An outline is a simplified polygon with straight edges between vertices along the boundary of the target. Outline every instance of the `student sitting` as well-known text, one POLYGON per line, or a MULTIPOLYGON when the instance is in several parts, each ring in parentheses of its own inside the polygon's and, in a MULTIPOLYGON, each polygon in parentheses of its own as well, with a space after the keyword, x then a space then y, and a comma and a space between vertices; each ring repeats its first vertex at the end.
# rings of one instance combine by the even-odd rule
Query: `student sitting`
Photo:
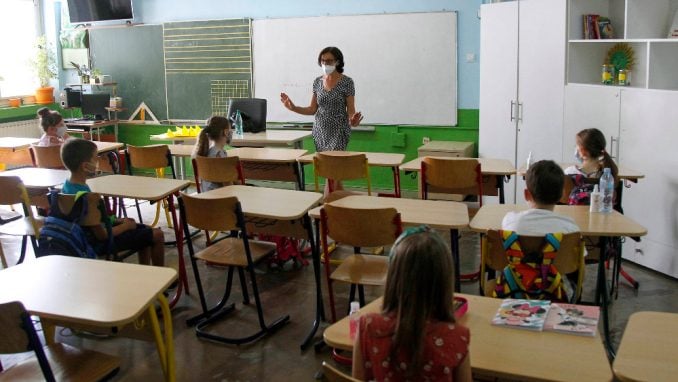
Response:
MULTIPOLYGON (((202 156, 211 157, 226 157, 227 153, 224 149, 225 145, 230 144, 232 136, 232 132, 230 122, 226 117, 220 116, 212 116, 207 122, 207 126, 201 131, 195 145, 192 157, 202 156)), ((225 186, 226 185, 205 181, 201 181, 201 190, 205 192, 225 186)))
POLYGON ((70 137, 67 133, 67 128, 61 115, 57 112, 44 107, 37 111, 38 116, 40 116, 40 124, 44 132, 38 144, 40 146, 53 146, 62 144, 70 137))
POLYGON ((589 180, 594 179, 600 179, 604 168, 610 168, 613 178, 617 181, 618 168, 608 153, 605 151, 606 143, 605 137, 601 131, 595 128, 580 130, 576 137, 576 142, 575 157, 578 163, 565 169, 565 174, 571 176, 573 181, 573 188, 569 196, 568 204, 573 205, 588 205, 590 202, 590 194, 593 190, 596 183, 589 180))
MULTIPOLYGON (((137 224, 132 218, 115 219, 112 229, 113 240, 116 250, 135 250, 139 252, 139 263, 160 266, 164 266, 164 236, 161 230, 148 227, 142 224, 137 224)), ((79 192, 91 192, 90 187, 86 183, 86 179, 94 175, 98 167, 97 152, 97 146, 91 141, 80 139, 70 139, 61 147, 61 157, 65 166, 72 174, 65 182, 61 191, 65 194, 75 194, 79 192)), ((103 253, 108 242, 106 230, 103 225, 93 229, 90 236, 92 245, 98 253, 103 253)))
POLYGON ((381 313, 361 315, 353 353, 353 377, 362 380, 393 381, 424 380, 471 381, 471 370, 468 350, 470 335, 468 328, 456 323, 453 313, 453 264, 449 249, 441 237, 426 226, 406 230, 397 240, 391 250, 390 263, 381 313))
POLYGON ((525 176, 527 187, 524 191, 524 196, 529 205, 530 209, 524 211, 507 213, 502 222, 502 229, 514 231, 521 235, 535 236, 558 232, 566 233, 579 232, 579 228, 571 218, 553 212, 555 204, 560 200, 563 191, 564 175, 563 171, 555 162, 548 160, 543 160, 535 163, 530 166, 525 176))

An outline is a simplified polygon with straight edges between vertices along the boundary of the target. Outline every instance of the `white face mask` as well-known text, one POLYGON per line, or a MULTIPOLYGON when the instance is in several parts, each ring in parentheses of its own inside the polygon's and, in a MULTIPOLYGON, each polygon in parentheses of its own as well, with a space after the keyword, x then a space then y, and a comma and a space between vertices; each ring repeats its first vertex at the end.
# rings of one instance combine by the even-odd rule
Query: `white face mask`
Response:
POLYGON ((574 157, 576 161, 576 163, 581 164, 583 163, 583 158, 580 153, 578 149, 578 147, 575 147, 574 157))
POLYGON ((64 125, 57 127, 57 131, 56 133, 58 137, 62 137, 66 134, 67 130, 67 127, 64 125))
POLYGON ((328 75, 334 72, 336 67, 335 65, 329 65, 323 64, 322 67, 322 69, 325 75, 328 75))

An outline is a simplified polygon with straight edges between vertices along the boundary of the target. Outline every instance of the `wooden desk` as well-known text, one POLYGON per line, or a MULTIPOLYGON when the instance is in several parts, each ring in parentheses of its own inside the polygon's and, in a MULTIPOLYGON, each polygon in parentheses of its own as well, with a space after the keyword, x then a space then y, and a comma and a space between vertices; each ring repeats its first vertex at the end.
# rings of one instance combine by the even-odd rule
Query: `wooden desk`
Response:
POLYGON ((26 188, 30 191, 44 191, 50 188, 59 186, 65 182, 70 176, 70 172, 67 170, 30 167, 24 167, 26 168, 21 168, 0 172, 0 176, 16 176, 20 177, 26 188))
MULTIPOLYGON (((475 375, 502 379, 540 381, 568 380, 591 381, 611 381, 612 374, 605 354, 605 350, 599 338, 570 335, 552 332, 537 332, 493 326, 491 322, 502 300, 470 295, 457 294, 466 298, 469 304, 468 311, 458 322, 469 328, 471 333, 470 350, 472 371, 475 375)), ((324 340, 329 346, 351 351, 354 345, 349 336, 349 319, 346 317, 324 330, 324 340)), ((382 297, 362 308, 360 312, 377 312, 381 310, 382 297)))
MULTIPOLYGON (((231 145, 239 147, 243 146, 252 147, 277 146, 282 147, 292 146, 298 149, 302 148, 303 139, 310 137, 312 133, 309 131, 269 130, 258 133, 244 133, 243 138, 239 138, 233 137, 231 145)), ((162 134, 149 136, 151 140, 167 141, 171 141, 175 143, 194 143, 197 137, 170 137, 166 133, 162 134)))
MULTIPOLYGON (((403 162, 405 155, 398 153, 359 152, 345 151, 329 151, 322 154, 338 156, 343 156, 357 154, 364 154, 366 155, 369 166, 380 167, 388 167, 392 169, 394 181, 394 192, 393 196, 400 198, 401 194, 400 183, 400 178, 398 168, 403 162)), ((302 165, 301 169, 303 178, 303 165, 308 164, 313 164, 314 154, 305 155, 297 159, 302 165)))
MULTIPOLYGON (((622 166, 618 166, 618 178, 622 180, 627 180, 632 182, 637 183, 639 179, 644 179, 645 175, 635 170, 622 166)), ((527 170, 526 170, 525 166, 521 166, 517 171, 517 175, 525 177, 524 176, 527 170)), ((558 163, 563 170, 569 167, 574 165, 574 163, 558 163)))
MULTIPOLYGON (((628 217, 615 211, 608 214, 602 213, 589 213, 589 206, 573 206, 557 205, 554 210, 555 212, 572 218, 579 227, 582 235, 600 237, 599 243, 601 258, 598 264, 598 269, 596 291, 596 303, 601 303, 605 342, 611 359, 614 358, 609 335, 608 299, 607 284, 605 270, 605 261, 609 255, 607 251, 609 241, 611 237, 627 236, 632 237, 639 237, 648 234, 646 229, 628 217)), ((504 216, 510 211, 520 211, 525 210, 529 207, 525 205, 490 205, 486 204, 482 206, 469 225, 471 229, 483 234, 490 230, 499 230, 504 216)), ((617 257, 616 262, 621 261, 617 257)))
POLYGON ((47 256, 8 268, 0 271, 0 302, 21 301, 31 314, 40 316, 46 341, 53 344, 55 332, 54 323, 65 323, 95 326, 105 328, 123 326, 132 322, 144 312, 148 311, 166 381, 173 381, 175 377, 171 314, 163 292, 177 276, 173 269, 59 256, 47 256), (162 307, 165 335, 163 340, 153 301, 159 301, 162 307))
MULTIPOLYGON (((516 173, 516 169, 509 161, 504 159, 484 158, 467 158, 437 157, 431 157, 433 158, 448 159, 452 160, 473 159, 477 159, 481 166, 481 171, 484 176, 496 176, 499 190, 499 201, 502 205, 505 201, 504 188, 504 177, 510 177, 516 173)), ((399 166, 400 170, 406 173, 417 173, 421 171, 421 163, 424 157, 418 157, 399 166)))
POLYGON ((321 202, 322 194, 310 192, 238 185, 233 185, 198 194, 198 198, 220 198, 234 196, 238 198, 247 222, 248 233, 258 233, 279 235, 301 239, 308 240, 312 249, 316 294, 316 314, 311 330, 301 345, 302 351, 310 344, 324 315, 320 278, 320 255, 317 244, 314 239, 312 225, 307 212, 321 202))
MULTIPOLYGON (((101 137, 100 133, 103 128, 110 126, 114 126, 114 132, 116 142, 118 137, 118 120, 111 120, 89 121, 85 121, 78 120, 74 121, 65 121, 67 128, 67 133, 74 133, 79 134, 90 133, 93 131, 97 131, 97 140, 100 141, 101 137)), ((90 140, 93 140, 91 134, 90 135, 90 140)))
POLYGON ((40 140, 37 138, 24 138, 4 137, 0 137, 0 151, 7 151, 14 152, 20 150, 29 148, 33 144, 37 144, 40 140))
MULTIPOLYGON (((458 230, 467 227, 469 223, 468 209, 465 204, 456 202, 382 197, 359 195, 353 195, 331 202, 332 206, 361 209, 378 208, 394 208, 400 213, 403 226, 415 226, 425 224, 437 229, 450 230, 451 238, 451 250, 455 266, 455 290, 460 291, 460 259, 458 239, 458 230)), ((313 219, 320 219, 320 207, 308 212, 313 219)))
POLYGON ((177 245, 179 265, 179 277, 181 281, 178 286, 177 291, 171 302, 171 306, 175 305, 181 295, 183 286, 188 294, 188 284, 183 255, 183 234, 177 216, 173 198, 179 191, 184 189, 191 185, 189 181, 184 180, 126 175, 108 175, 89 179, 86 181, 92 191, 108 197, 137 199, 146 200, 153 202, 159 202, 166 198, 172 218, 174 232, 177 245))
POLYGON ((636 312, 631 315, 628 322, 621 341, 613 367, 614 374, 621 381, 674 381, 678 372, 678 354, 676 350, 678 346, 678 341, 675 336, 678 331, 678 314, 674 313, 650 312, 636 312))

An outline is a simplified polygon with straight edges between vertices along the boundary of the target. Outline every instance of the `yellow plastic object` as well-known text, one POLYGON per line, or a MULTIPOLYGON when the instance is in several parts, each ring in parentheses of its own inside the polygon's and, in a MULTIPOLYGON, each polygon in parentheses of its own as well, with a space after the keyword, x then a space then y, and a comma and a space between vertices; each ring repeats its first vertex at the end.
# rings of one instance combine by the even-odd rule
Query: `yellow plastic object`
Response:
POLYGON ((172 130, 168 128, 167 133, 166 132, 167 137, 171 138, 175 136, 174 130, 173 132, 172 130))
POLYGON ((188 128, 184 125, 182 128, 182 132, 181 136, 189 136, 189 132, 188 128))
POLYGON ((192 137, 194 137, 198 135, 197 130, 195 126, 192 126, 190 129, 189 135, 192 137))

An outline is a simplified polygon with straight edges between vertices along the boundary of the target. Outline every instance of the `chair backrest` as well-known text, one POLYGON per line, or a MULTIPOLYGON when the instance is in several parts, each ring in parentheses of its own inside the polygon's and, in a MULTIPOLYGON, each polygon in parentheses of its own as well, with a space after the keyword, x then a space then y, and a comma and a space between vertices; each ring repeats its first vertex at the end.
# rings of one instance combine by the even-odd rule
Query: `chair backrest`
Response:
MULTIPOLYGON (((579 232, 574 232, 563 235, 558 252, 553 262, 558 272, 562 275, 578 272, 578 281, 577 285, 576 296, 580 295, 581 287, 583 282, 584 266, 584 242, 579 232)), ((498 271, 503 270, 508 264, 506 252, 503 246, 503 239, 499 230, 490 230, 483 237, 481 245, 481 285, 484 281, 484 272, 487 268, 498 271)), ((521 235, 519 239, 524 252, 536 251, 540 251, 544 243, 544 236, 531 236, 521 235)))
POLYGON ((65 167, 60 155, 61 147, 60 145, 46 146, 42 146, 34 145, 30 148, 34 161, 34 166, 42 168, 63 169, 65 167))
MULTIPOLYGON (((251 131, 254 132, 262 131, 266 130, 267 110, 267 103, 266 99, 252 98, 238 98, 229 100, 228 113, 229 118, 234 118, 237 109, 238 110, 250 117, 256 131, 251 131)), ((251 132, 246 130, 245 130, 245 132, 251 132)))
POLYGON ((19 176, 0 176, 0 205, 8 205, 21 204, 24 211, 24 216, 29 217, 30 220, 35 232, 38 233, 38 227, 31 208, 31 200, 29 197, 28 192, 19 176))
POLYGON ((441 158, 425 157, 421 163, 421 182, 422 198, 427 200, 429 192, 442 192, 456 194, 476 194, 482 207, 483 181, 480 164, 477 159, 447 158, 441 158))
POLYGON ((343 373, 334 367, 327 363, 328 362, 323 361, 322 365, 323 371, 323 380, 329 382, 359 382, 359 380, 352 377, 343 373))
POLYGON ((33 326, 30 316, 21 302, 15 301, 2 304, 0 304, 0 326, 2 329, 0 332, 0 354, 22 353, 29 351, 34 351, 46 380, 50 381, 54 381, 54 376, 39 339, 33 326))
POLYGON ((564 175, 563 190, 559 203, 567 205, 569 201, 569 196, 572 191, 574 187, 574 183, 571 176, 567 175, 564 175))
POLYGON ((34 161, 32 157, 31 151, 28 149, 24 149, 20 150, 13 151, 9 150, 0 150, 0 163, 5 165, 22 166, 34 166, 34 161))
POLYGON ((330 183, 330 192, 334 191, 333 186, 333 181, 340 181, 358 179, 366 179, 367 183, 368 194, 371 194, 371 184, 368 167, 368 161, 366 155, 362 153, 330 152, 319 152, 314 155, 314 164, 315 186, 316 191, 319 191, 319 177, 325 177, 330 183))
POLYGON ((395 208, 358 209, 334 206, 327 203, 320 211, 323 236, 328 236, 338 242, 355 247, 373 247, 393 244, 402 231, 401 217, 395 208))
POLYGON ((203 198, 182 192, 179 201, 181 217, 181 221, 200 230, 213 231, 227 231, 244 229, 244 226, 240 204, 237 197, 203 198))
POLYGON ((171 153, 167 145, 135 146, 127 145, 125 150, 128 163, 129 173, 132 174, 132 168, 156 169, 168 167, 171 167, 173 177, 175 177, 173 164, 171 158, 171 153))
POLYGON ((241 162, 237 156, 231 156, 219 158, 217 157, 209 157, 199 156, 192 159, 192 163, 193 167, 196 185, 200 193, 200 180, 216 183, 229 183, 234 184, 236 183, 245 184, 241 162))

